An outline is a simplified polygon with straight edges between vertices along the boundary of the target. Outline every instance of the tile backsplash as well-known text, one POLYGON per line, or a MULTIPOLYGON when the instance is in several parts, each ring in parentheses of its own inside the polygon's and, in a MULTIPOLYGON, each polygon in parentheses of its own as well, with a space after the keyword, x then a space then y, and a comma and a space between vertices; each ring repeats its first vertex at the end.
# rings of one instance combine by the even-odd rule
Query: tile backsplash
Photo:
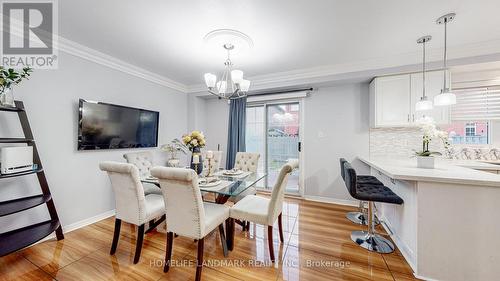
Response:
MULTIPOLYGON (((415 150, 421 150, 422 142, 422 133, 419 128, 378 128, 374 129, 370 129, 370 157, 409 157, 413 156, 415 150)), ((438 151, 442 153, 443 157, 455 159, 474 160, 500 160, 500 148, 496 148, 488 146, 478 146, 452 145, 447 151, 441 141, 435 140, 430 143, 430 151, 438 151)))
MULTIPOLYGON (((409 157, 414 155, 414 150, 422 150, 422 133, 419 128, 377 128, 375 129, 370 129, 370 157, 409 157)), ((443 144, 438 140, 430 142, 430 151, 438 151, 444 154, 445 150, 443 144)))

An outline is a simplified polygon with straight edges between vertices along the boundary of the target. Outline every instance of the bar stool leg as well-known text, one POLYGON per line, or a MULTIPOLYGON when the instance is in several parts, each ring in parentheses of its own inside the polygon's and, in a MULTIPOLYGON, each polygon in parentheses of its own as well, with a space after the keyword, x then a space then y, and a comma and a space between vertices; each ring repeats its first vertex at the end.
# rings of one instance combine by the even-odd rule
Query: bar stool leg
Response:
MULTIPOLYGON (((359 206, 359 211, 357 212, 350 212, 346 214, 346 218, 350 220, 352 222, 356 224, 364 225, 368 225, 366 217, 366 210, 364 207, 364 201, 360 201, 359 206)), ((379 225, 380 223, 378 219, 378 218, 375 217, 375 225, 379 225)))
POLYGON ((374 205, 372 201, 370 201, 368 207, 368 231, 353 231, 351 234, 351 239, 360 246, 370 251, 384 254, 393 252, 395 248, 392 242, 385 238, 375 233, 375 223, 374 205))

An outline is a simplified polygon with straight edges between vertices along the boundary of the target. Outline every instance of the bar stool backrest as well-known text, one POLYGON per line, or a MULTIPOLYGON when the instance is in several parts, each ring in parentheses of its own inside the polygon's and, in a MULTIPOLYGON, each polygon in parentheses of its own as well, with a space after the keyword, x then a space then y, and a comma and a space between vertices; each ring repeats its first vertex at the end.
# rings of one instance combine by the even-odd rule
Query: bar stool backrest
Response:
POLYGON ((357 176, 356 172, 349 162, 346 161, 344 164, 345 174, 345 183, 348 190, 351 196, 355 197, 356 193, 357 177, 357 176))
POLYGON ((345 183, 345 169, 344 164, 348 161, 344 158, 340 158, 340 165, 341 171, 341 175, 345 183))

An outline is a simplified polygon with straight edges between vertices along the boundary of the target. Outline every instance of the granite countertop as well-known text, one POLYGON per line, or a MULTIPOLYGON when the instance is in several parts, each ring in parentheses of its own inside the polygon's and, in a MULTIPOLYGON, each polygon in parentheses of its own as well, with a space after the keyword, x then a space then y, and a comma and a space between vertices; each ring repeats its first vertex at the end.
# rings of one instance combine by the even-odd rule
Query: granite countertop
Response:
POLYGON ((393 159, 358 157, 361 161, 385 174, 391 178, 397 180, 436 182, 462 184, 500 187, 500 175, 478 170, 478 169, 487 170, 500 170, 500 166, 498 165, 475 161, 463 160, 436 159, 435 168, 429 169, 417 168, 416 158, 397 158, 393 159))

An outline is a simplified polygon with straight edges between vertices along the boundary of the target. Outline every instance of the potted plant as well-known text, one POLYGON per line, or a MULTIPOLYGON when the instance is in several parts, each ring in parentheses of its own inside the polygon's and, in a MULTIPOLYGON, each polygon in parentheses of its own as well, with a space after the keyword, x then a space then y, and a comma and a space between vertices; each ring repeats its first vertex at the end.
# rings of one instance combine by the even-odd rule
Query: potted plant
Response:
POLYGON ((435 151, 430 151, 429 146, 430 142, 435 138, 439 138, 443 143, 445 149, 449 148, 448 133, 444 131, 438 130, 432 118, 425 117, 417 122, 419 127, 423 133, 422 142, 422 151, 414 151, 417 158, 417 167, 424 168, 433 169, 435 161, 434 155, 442 156, 442 153, 435 151))
POLYGON ((174 139, 168 144, 162 146, 161 149, 166 152, 170 154, 170 158, 167 162, 167 166, 172 167, 178 167, 180 162, 179 157, 178 159, 177 154, 180 152, 186 155, 188 151, 188 147, 182 143, 178 138, 174 139))
POLYGON ((182 139, 183 143, 187 146, 190 151, 192 152, 191 163, 190 167, 198 173, 196 174, 201 174, 203 168, 203 164, 201 154, 201 150, 199 150, 205 146, 205 138, 202 132, 194 130, 189 134, 183 135, 182 139))
POLYGON ((33 70, 28 67, 21 70, 17 71, 11 68, 6 69, 2 66, 0 66, 0 106, 8 106, 15 107, 13 92, 12 94, 12 89, 13 85, 17 85, 24 79, 28 79, 33 70))

